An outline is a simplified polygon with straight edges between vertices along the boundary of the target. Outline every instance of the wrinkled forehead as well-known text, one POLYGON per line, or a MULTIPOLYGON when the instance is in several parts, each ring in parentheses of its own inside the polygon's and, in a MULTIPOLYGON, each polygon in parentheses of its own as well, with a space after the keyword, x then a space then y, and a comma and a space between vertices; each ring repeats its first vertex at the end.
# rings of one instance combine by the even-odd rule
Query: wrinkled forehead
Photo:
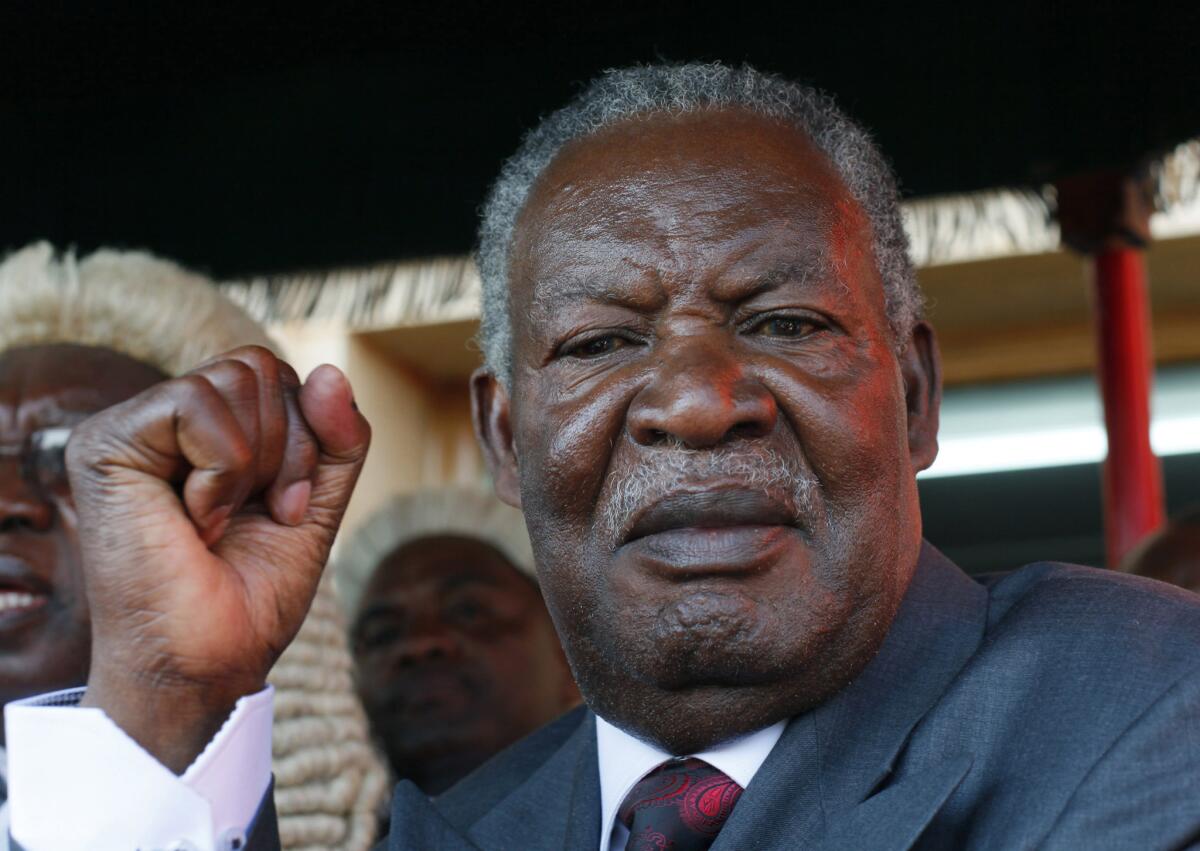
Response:
POLYGON ((539 178, 517 222, 511 257, 514 287, 556 280, 565 274, 591 276, 642 273, 637 265, 654 264, 656 272, 702 278, 704 273, 758 260, 758 255, 790 252, 837 265, 839 252, 869 249, 869 225, 827 157, 797 127, 740 110, 714 110, 678 116, 657 114, 622 122, 567 145, 539 178))
POLYGON ((0 429, 3 433, 26 432, 42 427, 71 424, 101 410, 131 397, 166 378, 165 374, 154 367, 108 348, 67 344, 49 344, 14 348, 0 353, 0 429))

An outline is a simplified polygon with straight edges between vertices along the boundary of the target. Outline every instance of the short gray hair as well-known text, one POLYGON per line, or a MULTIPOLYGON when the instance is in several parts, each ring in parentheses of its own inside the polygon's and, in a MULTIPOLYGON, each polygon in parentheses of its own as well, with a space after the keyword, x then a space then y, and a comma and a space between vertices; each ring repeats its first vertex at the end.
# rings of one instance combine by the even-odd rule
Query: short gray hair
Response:
POLYGON ((891 169, 866 130, 843 114, 829 97, 812 88, 746 66, 734 68, 718 63, 646 65, 606 71, 569 103, 543 120, 524 137, 516 153, 506 161, 483 206, 476 257, 482 278, 483 304, 479 341, 488 367, 505 382, 510 378, 512 330, 509 303, 509 252, 518 218, 537 180, 566 144, 628 119, 656 112, 680 114, 714 108, 736 107, 788 123, 803 131, 830 160, 872 226, 875 261, 883 283, 890 324, 898 345, 902 345, 915 321, 922 315, 923 302, 909 255, 901 217, 897 184, 891 169))

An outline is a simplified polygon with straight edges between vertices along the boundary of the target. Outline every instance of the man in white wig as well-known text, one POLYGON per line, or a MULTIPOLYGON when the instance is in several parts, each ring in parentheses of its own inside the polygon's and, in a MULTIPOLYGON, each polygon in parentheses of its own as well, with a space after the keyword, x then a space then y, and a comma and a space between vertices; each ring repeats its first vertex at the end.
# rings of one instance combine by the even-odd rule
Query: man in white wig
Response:
POLYGON ((373 728, 398 778, 411 779, 425 794, 438 795, 504 748, 578 704, 580 697, 538 586, 523 514, 491 495, 465 488, 419 492, 391 499, 352 536, 336 566, 338 588, 348 616, 359 691, 373 728))
MULTIPOLYGON (((0 263, 0 697, 5 703, 39 693, 84 685, 93 662, 88 600, 83 587, 75 508, 65 470, 64 451, 72 428, 97 411, 118 404, 167 378, 184 374, 208 358, 239 346, 272 346, 260 328, 205 278, 143 253, 101 251, 79 260, 70 254, 60 257, 44 242, 18 251, 0 263)), ((273 742, 274 795, 285 849, 366 849, 373 839, 375 810, 386 791, 385 772, 370 749, 364 716, 352 692, 351 666, 331 585, 324 583, 295 641, 277 662, 270 677, 275 690, 273 742)), ((182 775, 185 783, 211 799, 215 810, 252 791, 225 782, 217 789, 200 756, 182 775)), ((122 766, 118 782, 136 791, 144 765, 122 766)), ((45 753, 47 771, 79 754, 45 753)), ((272 725, 270 712, 261 714, 260 727, 272 725)), ((64 703, 74 702, 78 694, 62 691, 64 703)), ((73 748, 67 736, 59 747, 73 748)), ((214 632, 227 627, 214 621, 214 632)))

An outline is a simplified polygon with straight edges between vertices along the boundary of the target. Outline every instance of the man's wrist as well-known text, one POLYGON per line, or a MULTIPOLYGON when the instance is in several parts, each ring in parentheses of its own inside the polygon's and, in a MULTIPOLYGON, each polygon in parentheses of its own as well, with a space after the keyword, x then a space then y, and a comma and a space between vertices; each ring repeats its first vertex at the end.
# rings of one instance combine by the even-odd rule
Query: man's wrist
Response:
MULTIPOLYGON (((37 696, 5 707, 9 738, 9 798, 14 836, 28 848, 143 848, 190 847, 228 849, 241 847, 270 786, 273 691, 269 686, 238 701, 226 722, 184 773, 177 775, 146 751, 99 708, 76 708, 82 689, 37 696), (61 813, 72 813, 72 819, 63 823, 61 813)), ((269 833, 272 823, 262 827, 269 833)))
POLYGON ((178 775, 182 775, 222 727, 240 698, 261 691, 266 683, 237 686, 227 683, 217 686, 180 680, 139 683, 127 673, 116 679, 94 670, 79 706, 99 708, 120 728, 160 763, 178 775))

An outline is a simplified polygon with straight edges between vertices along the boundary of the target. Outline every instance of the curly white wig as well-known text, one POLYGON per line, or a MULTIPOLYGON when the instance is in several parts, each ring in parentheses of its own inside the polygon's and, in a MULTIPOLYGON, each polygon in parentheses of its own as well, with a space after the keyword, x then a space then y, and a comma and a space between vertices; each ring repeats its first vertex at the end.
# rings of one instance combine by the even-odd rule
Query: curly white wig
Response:
MULTIPOLYGON (((103 250, 78 260, 70 251, 59 257, 47 243, 36 243, 12 254, 0 264, 0 353, 16 347, 68 343, 113 349, 176 376, 211 356, 241 345, 273 346, 267 336, 242 310, 224 298, 210 280, 146 253, 103 250)), ((276 689, 273 746, 276 803, 283 846, 290 851, 364 851, 373 842, 378 808, 387 790, 386 771, 370 745, 365 715, 353 690, 351 662, 331 581, 323 581, 304 626, 269 675, 276 689)))
POLYGON ((339 595, 346 612, 347 623, 352 623, 361 603, 364 590, 375 570, 386 557, 407 543, 426 537, 450 535, 480 540, 496 549, 519 571, 536 582, 536 576, 531 546, 522 513, 484 491, 462 488, 449 488, 437 490, 425 490, 393 497, 360 526, 349 539, 334 566, 339 595))

